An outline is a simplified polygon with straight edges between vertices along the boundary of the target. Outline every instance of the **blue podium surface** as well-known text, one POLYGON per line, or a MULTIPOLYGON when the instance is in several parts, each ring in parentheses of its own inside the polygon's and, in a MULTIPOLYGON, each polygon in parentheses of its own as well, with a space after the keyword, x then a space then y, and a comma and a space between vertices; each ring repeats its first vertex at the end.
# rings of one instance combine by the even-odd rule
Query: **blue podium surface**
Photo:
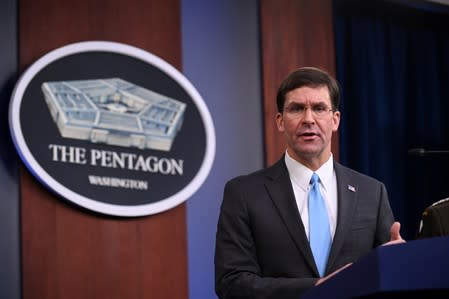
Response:
POLYGON ((322 284, 309 290, 301 296, 301 299, 318 299, 331 298, 335 299, 358 298, 408 298, 415 293, 423 298, 449 298, 449 237, 436 237, 425 239, 409 241, 407 243, 387 246, 380 246, 356 262, 348 268, 337 274, 322 284))

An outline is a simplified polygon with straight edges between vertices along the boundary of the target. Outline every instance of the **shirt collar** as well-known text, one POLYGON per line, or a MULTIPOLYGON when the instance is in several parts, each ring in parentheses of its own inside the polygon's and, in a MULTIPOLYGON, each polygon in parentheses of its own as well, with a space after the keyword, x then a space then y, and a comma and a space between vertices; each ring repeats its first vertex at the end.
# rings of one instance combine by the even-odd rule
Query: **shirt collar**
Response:
MULTIPOLYGON (((285 162, 290 176, 293 181, 301 188, 305 191, 308 190, 310 180, 314 171, 313 171, 291 157, 286 150, 285 158, 285 162)), ((332 179, 333 173, 333 156, 332 153, 330 157, 316 172, 320 178, 321 184, 325 190, 329 187, 332 179)))

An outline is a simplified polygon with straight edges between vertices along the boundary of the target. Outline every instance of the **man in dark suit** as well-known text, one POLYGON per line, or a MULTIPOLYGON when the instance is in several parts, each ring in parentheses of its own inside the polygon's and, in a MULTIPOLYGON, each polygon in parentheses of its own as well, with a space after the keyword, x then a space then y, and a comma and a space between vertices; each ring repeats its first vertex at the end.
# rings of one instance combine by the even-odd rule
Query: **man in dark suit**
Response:
MULTIPOLYGON (((289 75, 279 87, 277 98, 278 111, 276 121, 278 129, 286 138, 287 150, 281 159, 269 168, 232 179, 226 184, 217 228, 215 258, 216 292, 221 299, 244 298, 276 299, 297 298, 307 289, 321 283, 331 276, 352 263, 378 245, 404 242, 399 234, 400 224, 395 222, 388 200, 387 191, 382 183, 372 178, 345 167, 333 160, 331 149, 331 135, 337 131, 340 119, 338 83, 328 73, 316 68, 300 68, 289 75), (321 202, 325 216, 318 221, 324 223, 318 230, 318 235, 329 235, 323 239, 325 245, 311 246, 312 226, 316 226, 314 203, 308 204, 313 192, 321 202), (309 183, 315 175, 319 180, 309 183), (322 263, 324 257, 324 267, 316 266, 322 263), (316 254, 316 247, 323 252, 316 254)), ((313 241, 317 238, 317 229, 313 228, 313 241)))

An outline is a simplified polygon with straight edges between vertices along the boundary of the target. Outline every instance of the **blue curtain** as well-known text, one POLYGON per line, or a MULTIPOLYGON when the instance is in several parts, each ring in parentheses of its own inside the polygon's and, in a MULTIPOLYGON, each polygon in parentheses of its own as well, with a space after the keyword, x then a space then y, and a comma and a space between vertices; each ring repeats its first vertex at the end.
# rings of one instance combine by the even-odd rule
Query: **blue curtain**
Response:
POLYGON ((386 185, 395 217, 402 223, 401 234, 409 240, 415 237, 423 209, 435 201, 449 196, 449 155, 438 155, 422 157, 414 157, 407 154, 410 148, 425 148, 429 150, 449 150, 449 8, 427 4, 417 5, 412 1, 342 1, 334 1, 334 11, 337 78, 341 84, 342 92, 340 138, 340 160, 343 164, 383 181, 386 185))

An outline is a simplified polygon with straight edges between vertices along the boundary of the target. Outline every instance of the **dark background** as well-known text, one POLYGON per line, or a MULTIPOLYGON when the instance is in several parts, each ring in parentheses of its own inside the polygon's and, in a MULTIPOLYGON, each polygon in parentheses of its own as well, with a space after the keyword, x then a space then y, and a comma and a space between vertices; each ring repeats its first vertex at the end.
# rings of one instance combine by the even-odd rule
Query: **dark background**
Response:
POLYGON ((449 155, 438 155, 423 157, 409 155, 408 150, 415 148, 424 148, 428 150, 449 150, 449 10, 447 6, 431 5, 423 1, 347 1, 341 0, 335 2, 334 26, 336 45, 337 77, 342 87, 342 120, 340 130, 340 151, 342 163, 377 178, 386 184, 395 216, 402 224, 401 231, 403 236, 409 240, 415 238, 422 212, 429 205, 443 198, 449 197, 449 155))

